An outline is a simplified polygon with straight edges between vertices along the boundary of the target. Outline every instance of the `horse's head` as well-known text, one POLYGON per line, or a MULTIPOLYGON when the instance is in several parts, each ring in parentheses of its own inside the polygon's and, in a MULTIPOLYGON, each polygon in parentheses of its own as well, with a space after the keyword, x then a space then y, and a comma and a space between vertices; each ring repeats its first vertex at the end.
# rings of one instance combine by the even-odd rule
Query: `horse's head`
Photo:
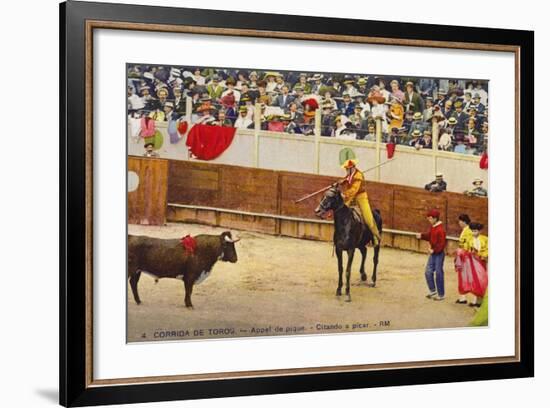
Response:
POLYGON ((338 184, 335 184, 325 192, 323 197, 321 201, 315 210, 316 216, 323 218, 326 213, 331 210, 336 210, 343 206, 343 199, 339 189, 338 184))

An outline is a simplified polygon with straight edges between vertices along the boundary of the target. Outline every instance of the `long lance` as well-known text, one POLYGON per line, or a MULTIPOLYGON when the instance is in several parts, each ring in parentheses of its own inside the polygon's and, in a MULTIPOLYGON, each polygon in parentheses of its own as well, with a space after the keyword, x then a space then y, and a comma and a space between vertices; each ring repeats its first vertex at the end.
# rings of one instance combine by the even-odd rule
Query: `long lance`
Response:
MULTIPOLYGON (((330 185, 314 192, 295 200, 295 204, 296 204, 323 192, 327 191, 328 189, 332 188, 333 184, 330 185)), ((363 174, 367 172, 371 171, 384 165, 395 160, 395 158, 386 161, 375 166, 369 168, 360 172, 363 173, 363 174)), ((346 179, 342 179, 337 182, 338 184, 342 184, 345 180, 346 179)))

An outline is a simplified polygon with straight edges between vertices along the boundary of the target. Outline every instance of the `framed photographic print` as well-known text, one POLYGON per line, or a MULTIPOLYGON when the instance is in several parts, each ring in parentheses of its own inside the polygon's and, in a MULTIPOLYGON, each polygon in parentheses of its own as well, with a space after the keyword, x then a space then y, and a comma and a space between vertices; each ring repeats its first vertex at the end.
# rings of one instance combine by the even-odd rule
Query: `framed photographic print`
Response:
POLYGON ((60 404, 78 406, 522 377, 534 376, 533 269, 533 87, 534 33, 524 31, 79 2, 61 3, 61 139, 60 404))

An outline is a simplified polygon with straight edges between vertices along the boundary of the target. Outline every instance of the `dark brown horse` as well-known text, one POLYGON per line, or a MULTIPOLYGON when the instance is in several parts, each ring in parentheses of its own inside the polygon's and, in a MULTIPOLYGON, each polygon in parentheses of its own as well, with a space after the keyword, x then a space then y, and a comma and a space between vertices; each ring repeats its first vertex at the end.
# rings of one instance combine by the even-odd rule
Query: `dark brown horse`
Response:
MULTIPOLYGON (((322 218, 328 211, 332 210, 334 215, 334 225, 335 227, 333 240, 337 257, 339 278, 336 292, 336 296, 341 296, 342 292, 343 281, 342 277, 343 273, 342 256, 343 251, 346 251, 348 256, 346 271, 346 301, 351 302, 350 289, 350 280, 351 268, 353 261, 355 249, 359 249, 362 256, 360 268, 361 280, 367 282, 367 276, 365 272, 365 263, 367 252, 367 244, 373 243, 373 235, 369 228, 351 208, 345 205, 343 197, 337 184, 336 184, 326 191, 323 198, 318 206, 314 211, 317 216, 322 218)), ((369 286, 375 287, 377 275, 377 268, 379 257, 380 246, 379 244, 374 247, 372 282, 369 286)), ((378 210, 374 210, 373 215, 379 231, 382 232, 382 219, 378 210)))

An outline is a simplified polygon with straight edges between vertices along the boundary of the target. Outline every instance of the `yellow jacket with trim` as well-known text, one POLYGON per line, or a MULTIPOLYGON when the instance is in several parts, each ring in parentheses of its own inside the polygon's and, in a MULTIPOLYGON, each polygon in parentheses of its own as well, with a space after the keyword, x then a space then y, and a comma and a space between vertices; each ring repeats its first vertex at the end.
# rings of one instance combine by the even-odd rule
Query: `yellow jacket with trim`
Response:
POLYGON ((468 241, 468 250, 477 253, 478 256, 485 260, 488 258, 488 237, 485 235, 480 234, 478 237, 480 243, 480 247, 477 251, 474 245, 475 236, 474 238, 472 234, 472 238, 468 241))
POLYGON ((473 237, 471 229, 467 225, 462 231, 459 238, 459 248, 463 249, 468 250, 469 246, 469 242, 473 237))
POLYGON ((342 192, 344 199, 345 205, 349 206, 352 202, 359 194, 366 193, 364 182, 364 176, 362 172, 357 169, 352 177, 351 182, 345 181, 342 185, 342 192))

